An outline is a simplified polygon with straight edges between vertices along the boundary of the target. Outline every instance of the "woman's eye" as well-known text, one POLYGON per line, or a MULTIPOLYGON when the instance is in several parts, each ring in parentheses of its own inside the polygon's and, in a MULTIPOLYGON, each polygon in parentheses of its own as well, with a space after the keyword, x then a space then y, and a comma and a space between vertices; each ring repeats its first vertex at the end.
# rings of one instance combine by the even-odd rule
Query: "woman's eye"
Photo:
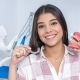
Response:
POLYGON ((38 28, 43 28, 45 26, 43 25, 38 25, 38 28))
POLYGON ((56 25, 58 23, 56 22, 52 22, 51 25, 56 25))

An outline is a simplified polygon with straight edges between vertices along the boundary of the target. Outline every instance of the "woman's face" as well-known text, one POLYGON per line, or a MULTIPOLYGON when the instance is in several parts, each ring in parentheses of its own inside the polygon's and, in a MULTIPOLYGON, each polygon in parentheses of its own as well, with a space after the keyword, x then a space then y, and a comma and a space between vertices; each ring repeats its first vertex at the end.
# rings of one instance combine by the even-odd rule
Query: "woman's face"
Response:
POLYGON ((62 44, 62 39, 63 33, 62 28, 60 24, 56 18, 55 16, 50 13, 44 13, 40 15, 37 22, 38 26, 38 34, 40 39, 45 45, 50 46, 54 46, 58 44, 62 44))

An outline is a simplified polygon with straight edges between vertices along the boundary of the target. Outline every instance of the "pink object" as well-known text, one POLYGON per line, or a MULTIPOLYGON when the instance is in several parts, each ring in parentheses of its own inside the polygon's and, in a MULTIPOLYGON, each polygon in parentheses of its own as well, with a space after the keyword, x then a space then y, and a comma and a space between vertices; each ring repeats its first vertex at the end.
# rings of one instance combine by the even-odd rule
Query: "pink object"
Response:
POLYGON ((72 48, 79 49, 80 47, 77 43, 71 42, 70 42, 68 46, 72 48))
POLYGON ((73 37, 72 35, 72 40, 70 42, 68 46, 72 48, 79 49, 80 49, 80 32, 74 32, 73 37))
POLYGON ((78 41, 80 41, 80 32, 74 32, 73 36, 71 37, 78 41))

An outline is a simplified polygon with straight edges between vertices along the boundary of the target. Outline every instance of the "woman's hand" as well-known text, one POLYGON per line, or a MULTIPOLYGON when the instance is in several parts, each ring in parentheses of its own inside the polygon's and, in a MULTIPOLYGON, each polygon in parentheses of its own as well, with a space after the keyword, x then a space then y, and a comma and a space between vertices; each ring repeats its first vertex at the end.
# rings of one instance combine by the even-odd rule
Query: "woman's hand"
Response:
POLYGON ((12 53, 11 63, 12 65, 16 65, 26 56, 31 52, 31 48, 29 46, 23 45, 24 46, 19 46, 14 49, 12 53))
POLYGON ((31 52, 31 48, 29 46, 23 45, 24 46, 19 46, 17 47, 13 50, 11 60, 9 69, 9 73, 8 80, 16 80, 17 78, 17 71, 16 73, 17 69, 17 66, 20 61, 31 52))

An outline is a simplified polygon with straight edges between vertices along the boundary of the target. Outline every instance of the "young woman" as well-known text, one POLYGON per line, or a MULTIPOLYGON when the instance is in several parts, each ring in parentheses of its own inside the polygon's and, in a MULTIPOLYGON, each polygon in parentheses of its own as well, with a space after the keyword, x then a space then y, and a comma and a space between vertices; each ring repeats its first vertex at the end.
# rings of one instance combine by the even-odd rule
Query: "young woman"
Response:
POLYGON ((33 23, 32 33, 30 41, 30 45, 28 46, 25 45, 23 46, 16 47, 13 51, 12 57, 10 65, 9 73, 9 77, 8 80, 80 80, 80 56, 77 52, 72 49, 68 47, 68 32, 66 22, 64 17, 62 13, 57 7, 53 5, 48 4, 46 5, 42 5, 35 13, 33 23), (41 50, 36 54, 30 52, 34 51, 37 51, 39 49, 41 50), (20 65, 18 66, 19 63, 21 61, 20 65), (17 65, 18 67, 18 71, 17 69, 17 65))

